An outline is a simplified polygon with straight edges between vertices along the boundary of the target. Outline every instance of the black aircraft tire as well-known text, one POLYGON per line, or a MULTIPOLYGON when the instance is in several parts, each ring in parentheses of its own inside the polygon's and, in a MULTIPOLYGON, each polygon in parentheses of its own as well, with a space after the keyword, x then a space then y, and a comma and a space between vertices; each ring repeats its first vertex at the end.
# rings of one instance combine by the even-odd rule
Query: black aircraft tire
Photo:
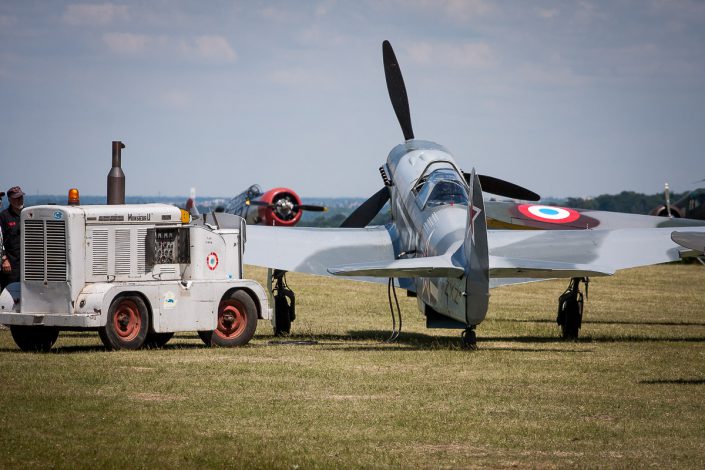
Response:
POLYGON ((16 344, 22 351, 29 352, 48 352, 57 340, 60 331, 56 327, 36 326, 12 325, 10 327, 12 337, 16 344))
POLYGON ((563 323, 560 325, 563 339, 574 340, 578 338, 581 324, 581 318, 580 305, 578 300, 565 300, 563 307, 564 311, 563 323))
POLYGON ((225 298, 220 302, 216 329, 211 331, 198 331, 199 336, 204 343, 208 346, 233 347, 242 346, 248 343, 254 335, 257 325, 258 317, 255 303, 245 291, 240 290, 233 293, 230 298, 225 298))
POLYGON ((274 335, 280 337, 289 335, 291 330, 291 324, 290 307, 285 296, 279 296, 275 298, 275 320, 274 335))
POLYGON ((151 349, 159 349, 165 346, 168 342, 174 335, 174 332, 162 333, 150 332, 145 340, 144 347, 151 349))
POLYGON ((461 333, 461 348, 469 350, 478 350, 476 339, 476 333, 474 329, 468 328, 461 333))
POLYGON ((110 350, 135 350, 141 348, 145 343, 149 329, 150 322, 148 310, 143 300, 138 296, 125 296, 114 299, 109 309, 107 321, 105 327, 99 330, 99 334, 102 341, 106 348, 110 350))

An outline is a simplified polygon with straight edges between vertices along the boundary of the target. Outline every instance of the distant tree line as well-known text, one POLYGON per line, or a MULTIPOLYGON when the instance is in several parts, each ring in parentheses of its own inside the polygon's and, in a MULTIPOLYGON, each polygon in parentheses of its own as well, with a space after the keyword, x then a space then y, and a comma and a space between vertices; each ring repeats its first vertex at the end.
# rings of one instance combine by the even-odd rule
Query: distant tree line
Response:
MULTIPOLYGON (((665 203, 665 197, 663 193, 648 195, 631 191, 624 191, 615 195, 605 194, 589 199, 570 197, 558 203, 568 207, 596 210, 628 213, 641 214, 647 214, 654 208, 665 203)), ((670 198, 672 204, 688 194, 687 191, 682 193, 671 193, 670 198)))

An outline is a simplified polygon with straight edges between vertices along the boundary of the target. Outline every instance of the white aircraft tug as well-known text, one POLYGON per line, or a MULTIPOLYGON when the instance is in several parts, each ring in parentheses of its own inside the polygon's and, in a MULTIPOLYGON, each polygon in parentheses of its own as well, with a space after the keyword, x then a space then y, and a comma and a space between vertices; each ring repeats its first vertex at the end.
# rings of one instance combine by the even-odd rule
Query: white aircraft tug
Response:
POLYGON ((229 347, 245 345, 253 336, 259 319, 272 319, 266 291, 256 281, 243 279, 242 257, 246 240, 245 219, 228 213, 192 220, 188 213, 174 206, 162 204, 117 205, 46 205, 25 208, 21 213, 22 257, 21 282, 9 285, 0 296, 0 324, 9 325, 15 343, 24 351, 50 350, 61 330, 97 330, 107 349, 137 349, 141 347, 162 347, 178 331, 197 331, 204 344, 229 347))

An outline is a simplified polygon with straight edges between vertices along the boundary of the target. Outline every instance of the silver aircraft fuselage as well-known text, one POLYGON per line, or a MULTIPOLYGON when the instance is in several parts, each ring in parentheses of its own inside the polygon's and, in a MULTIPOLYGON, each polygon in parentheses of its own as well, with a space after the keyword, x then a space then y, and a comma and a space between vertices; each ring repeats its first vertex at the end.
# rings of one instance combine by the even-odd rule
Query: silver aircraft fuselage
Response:
MULTIPOLYGON (((452 155, 443 147, 433 142, 413 139, 395 147, 389 154, 385 170, 393 185, 389 187, 392 216, 398 235, 397 257, 401 259, 415 257, 448 256, 455 266, 467 269, 467 261, 462 249, 467 235, 469 188, 452 155), (455 174, 455 183, 462 185, 463 194, 456 194, 448 200, 434 201, 431 191, 423 191, 423 185, 432 183, 424 179, 436 171, 451 178, 455 174)), ((406 281, 414 283, 420 310, 424 312, 427 305, 436 312, 467 325, 477 325, 485 318, 487 299, 469 296, 467 291, 466 276, 460 278, 446 277, 419 277, 406 281), (478 308, 473 308, 473 301, 478 308)))

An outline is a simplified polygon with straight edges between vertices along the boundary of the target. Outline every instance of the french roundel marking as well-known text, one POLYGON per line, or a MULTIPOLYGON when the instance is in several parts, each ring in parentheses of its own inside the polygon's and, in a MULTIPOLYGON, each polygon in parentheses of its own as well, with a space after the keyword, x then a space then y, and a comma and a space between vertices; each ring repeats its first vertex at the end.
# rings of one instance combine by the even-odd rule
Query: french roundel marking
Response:
POLYGON ((563 224, 572 222, 576 220, 580 217, 580 213, 572 209, 567 208, 541 205, 522 204, 518 206, 518 210, 524 215, 534 220, 551 223, 556 223, 563 224))
POLYGON ((212 271, 213 270, 215 270, 218 265, 219 260, 217 255, 215 252, 211 252, 207 257, 206 261, 207 261, 208 268, 212 271))

